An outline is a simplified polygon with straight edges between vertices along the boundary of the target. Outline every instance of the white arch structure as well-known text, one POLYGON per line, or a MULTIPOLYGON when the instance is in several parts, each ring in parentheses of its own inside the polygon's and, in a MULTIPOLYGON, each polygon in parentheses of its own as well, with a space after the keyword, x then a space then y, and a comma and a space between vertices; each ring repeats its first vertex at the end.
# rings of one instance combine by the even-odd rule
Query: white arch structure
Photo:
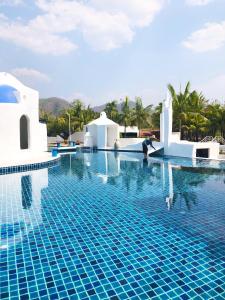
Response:
POLYGON ((17 157, 20 155, 26 156, 26 154, 30 155, 33 153, 42 153, 47 151, 47 131, 46 124, 39 123, 39 94, 37 91, 25 86, 12 75, 2 72, 4 73, 0 73, 0 164, 4 157, 17 157), (21 126, 21 118, 26 117, 27 126, 21 126))

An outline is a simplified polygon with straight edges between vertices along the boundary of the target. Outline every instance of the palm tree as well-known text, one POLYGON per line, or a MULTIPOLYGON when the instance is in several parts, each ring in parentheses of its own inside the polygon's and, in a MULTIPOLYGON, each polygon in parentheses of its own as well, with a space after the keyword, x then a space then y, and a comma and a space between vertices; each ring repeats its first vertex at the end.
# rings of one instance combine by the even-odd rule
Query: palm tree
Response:
POLYGON ((190 127, 191 132, 194 133, 195 137, 195 139, 198 143, 199 140, 199 137, 200 133, 205 133, 207 129, 209 122, 208 124, 208 119, 199 113, 188 113, 188 117, 190 121, 188 122, 191 124, 190 127))
POLYGON ((208 102, 202 93, 198 93, 198 92, 194 90, 194 91, 190 93, 188 100, 187 110, 190 112, 194 112, 198 113, 203 114, 203 112, 208 102))
POLYGON ((216 136, 217 133, 223 137, 225 136, 225 106, 221 106, 220 103, 216 102, 215 102, 206 107, 205 114, 209 121, 209 134, 213 136, 216 136))
POLYGON ((65 113, 69 113, 71 117, 71 128, 73 132, 78 131, 83 131, 83 127, 88 123, 93 120, 96 116, 95 112, 91 109, 90 105, 86 108, 84 104, 79 100, 75 100, 72 104, 71 108, 66 111, 65 113))
POLYGON ((190 90, 190 82, 188 82, 183 93, 181 91, 177 94, 174 88, 171 84, 168 85, 168 89, 171 95, 173 102, 174 117, 175 125, 176 127, 176 123, 177 119, 179 122, 179 126, 178 124, 179 131, 181 134, 181 139, 182 137, 182 120, 184 117, 184 113, 185 113, 189 102, 190 90))
POLYGON ((154 109, 152 115, 151 114, 151 119, 154 129, 159 129, 160 127, 160 115, 162 112, 162 102, 160 102, 154 109))
POLYGON ((138 127, 139 133, 139 137, 140 135, 140 129, 142 129, 144 125, 150 126, 151 116, 150 114, 152 109, 152 105, 150 105, 145 108, 143 106, 142 99, 139 97, 136 98, 136 99, 134 111, 133 112, 134 120, 138 127))
POLYGON ((115 100, 112 101, 107 103, 105 108, 104 110, 106 113, 108 117, 109 118, 116 122, 118 121, 119 113, 117 107, 117 101, 115 100))
POLYGON ((125 138, 126 136, 126 130, 127 126, 129 126, 131 124, 132 120, 132 114, 131 110, 129 106, 129 98, 127 97, 125 97, 125 99, 122 105, 121 113, 120 118, 121 118, 121 122, 124 126, 125 128, 124 134, 125 132, 125 138))
MULTIPOLYGON (((88 107, 82 111, 82 115, 81 113, 83 120, 83 124, 85 125, 92 121, 94 118, 95 120, 96 114, 90 106, 89 104, 88 107)), ((82 129, 83 131, 83 128, 82 129)))
POLYGON ((225 105, 223 106, 221 106, 220 113, 220 130, 221 136, 225 138, 225 105))
POLYGON ((219 126, 220 112, 220 104, 215 102, 207 106, 205 113, 205 114, 209 121, 209 135, 216 136, 216 134, 218 130, 219 126))

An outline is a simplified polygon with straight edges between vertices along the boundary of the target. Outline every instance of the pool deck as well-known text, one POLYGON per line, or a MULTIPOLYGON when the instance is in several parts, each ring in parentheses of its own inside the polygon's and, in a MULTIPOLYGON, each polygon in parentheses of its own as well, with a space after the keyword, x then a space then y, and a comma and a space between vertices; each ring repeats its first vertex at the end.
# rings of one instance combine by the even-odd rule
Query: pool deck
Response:
POLYGON ((58 159, 61 156, 52 157, 52 154, 48 152, 35 152, 23 151, 25 152, 19 154, 17 153, 10 153, 6 156, 1 156, 0 159, 0 168, 10 167, 14 166, 29 165, 34 164, 51 162, 58 159))

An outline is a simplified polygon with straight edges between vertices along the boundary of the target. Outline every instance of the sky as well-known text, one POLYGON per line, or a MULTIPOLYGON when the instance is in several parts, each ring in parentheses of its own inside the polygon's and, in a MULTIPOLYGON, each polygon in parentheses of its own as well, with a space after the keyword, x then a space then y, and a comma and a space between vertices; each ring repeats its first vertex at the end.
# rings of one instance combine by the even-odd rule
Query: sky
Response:
POLYGON ((187 81, 191 81, 191 88, 203 93, 210 100, 218 100, 224 103, 225 99, 225 0, 32 0, 0 0, 0 71, 10 73, 14 75, 25 84, 39 91, 41 97, 48 97, 57 96, 71 101, 78 98, 93 106, 102 104, 115 99, 119 100, 127 96, 132 100, 137 96, 141 96, 145 105, 156 104, 163 100, 167 92, 167 84, 171 83, 177 90, 185 88, 187 81))

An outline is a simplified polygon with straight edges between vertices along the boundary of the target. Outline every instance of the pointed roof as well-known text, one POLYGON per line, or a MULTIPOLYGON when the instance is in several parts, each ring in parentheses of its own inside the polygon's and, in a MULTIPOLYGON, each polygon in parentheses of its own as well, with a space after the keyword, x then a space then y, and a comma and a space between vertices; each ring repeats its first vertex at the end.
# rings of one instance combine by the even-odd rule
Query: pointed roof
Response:
POLYGON ((96 125, 101 126, 99 125, 108 126, 119 126, 118 124, 111 120, 107 118, 107 116, 105 112, 101 112, 100 117, 98 119, 94 120, 87 124, 88 126, 91 125, 96 125))

